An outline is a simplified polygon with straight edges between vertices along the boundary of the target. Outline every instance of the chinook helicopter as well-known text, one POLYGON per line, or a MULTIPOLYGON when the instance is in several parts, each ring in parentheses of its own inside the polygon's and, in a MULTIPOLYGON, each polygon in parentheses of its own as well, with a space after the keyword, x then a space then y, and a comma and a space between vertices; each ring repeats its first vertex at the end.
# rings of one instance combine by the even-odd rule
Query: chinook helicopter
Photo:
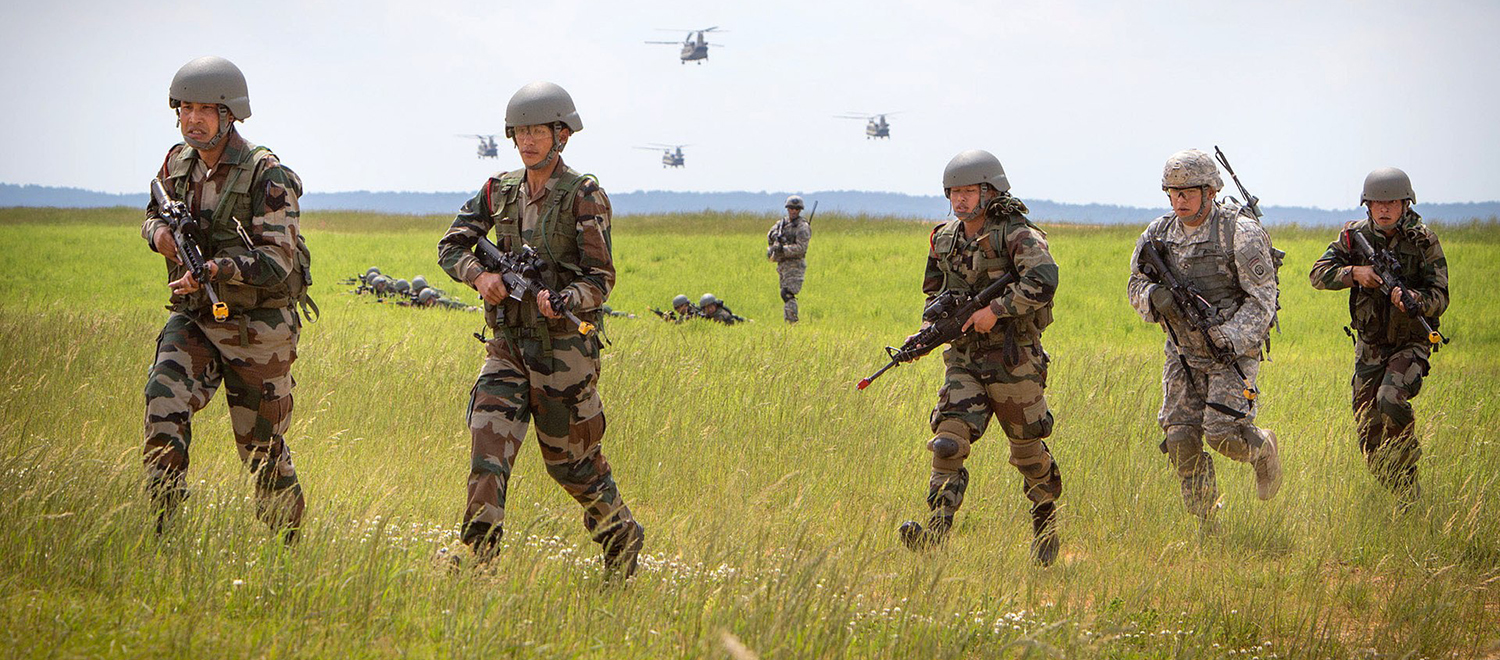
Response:
POLYGON ((477 148, 477 158, 498 158, 498 150, 495 135, 461 134, 456 137, 473 138, 477 138, 479 141, 477 148))
POLYGON ((886 119, 888 115, 898 114, 898 112, 889 112, 876 114, 850 113, 834 116, 838 118, 855 119, 862 119, 867 120, 866 133, 867 139, 890 138, 890 126, 886 119))
MULTIPOLYGON (((686 30, 687 34, 682 42, 668 41, 647 41, 648 44, 681 45, 680 59, 682 64, 691 61, 697 61, 701 65, 702 61, 708 59, 708 46, 722 47, 722 44, 711 44, 706 41, 705 34, 709 32, 728 32, 715 27, 699 30, 686 30)), ((660 29, 664 31, 682 32, 684 30, 660 29)))
POLYGON ((652 146, 634 147, 638 149, 653 150, 663 150, 662 159, 663 167, 681 168, 685 166, 685 158, 682 149, 690 145, 685 144, 681 145, 670 145, 653 143, 652 146))

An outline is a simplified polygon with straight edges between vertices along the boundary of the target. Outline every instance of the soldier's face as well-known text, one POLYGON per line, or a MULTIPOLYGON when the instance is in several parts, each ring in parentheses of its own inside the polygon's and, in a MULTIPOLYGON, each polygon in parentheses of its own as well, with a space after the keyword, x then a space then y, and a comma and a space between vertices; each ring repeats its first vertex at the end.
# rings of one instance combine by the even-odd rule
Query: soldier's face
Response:
POLYGON ((955 216, 962 217, 973 212, 979 206, 982 190, 981 185, 974 185, 958 186, 950 188, 949 193, 950 205, 955 216))
POLYGON ((675 311, 681 314, 686 314, 689 310, 689 304, 684 304, 674 307, 675 311))
POLYGON ((190 138, 199 142, 207 142, 218 134, 220 121, 219 109, 217 104, 213 104, 190 102, 183 102, 177 109, 181 133, 186 138, 190 138))
POLYGON ((1371 217, 1380 228, 1389 228, 1397 222, 1405 211, 1405 200, 1395 200, 1393 201, 1371 201, 1367 203, 1371 217))
POLYGON ((1191 218, 1197 215, 1202 205, 1203 197, 1201 188, 1194 187, 1192 188, 1169 188, 1166 192, 1173 211, 1176 216, 1183 219, 1191 218))
POLYGON ((561 139, 565 144, 568 133, 566 129, 555 136, 552 126, 542 124, 518 127, 513 131, 515 145, 525 165, 529 167, 537 165, 545 160, 553 146, 555 139, 561 139))
POLYGON ((794 219, 800 216, 800 209, 793 207, 787 207, 788 217, 794 219))

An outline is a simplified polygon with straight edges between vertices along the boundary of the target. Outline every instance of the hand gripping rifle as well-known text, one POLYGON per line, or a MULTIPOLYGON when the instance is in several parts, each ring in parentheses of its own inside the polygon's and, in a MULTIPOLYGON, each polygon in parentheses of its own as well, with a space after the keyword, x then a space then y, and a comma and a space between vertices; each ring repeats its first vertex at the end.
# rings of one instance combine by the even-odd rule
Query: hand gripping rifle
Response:
POLYGON ((1388 250, 1375 250, 1360 231, 1350 230, 1349 234, 1355 249, 1372 267, 1382 283, 1379 288, 1385 299, 1389 299, 1393 289, 1399 288, 1401 292, 1401 299, 1406 314, 1419 322, 1434 350, 1440 345, 1449 343, 1449 339, 1443 336, 1420 311, 1421 304, 1409 287, 1402 282, 1399 275, 1399 264, 1395 256, 1388 250))
POLYGON ((219 300, 210 281, 210 273, 205 262, 204 255, 196 237, 201 235, 202 231, 183 203, 171 199, 159 179, 153 178, 150 184, 150 189, 160 217, 167 222, 178 256, 200 286, 207 294, 212 306, 214 321, 225 322, 230 314, 227 305, 219 300))
POLYGON ((550 308, 576 326, 580 334, 587 335, 595 330, 594 324, 580 320, 572 311, 557 306, 561 298, 559 293, 545 287, 541 274, 548 266, 530 246, 524 246, 519 253, 503 252, 486 237, 480 236, 473 251, 485 271, 499 273, 508 291, 509 297, 521 303, 529 293, 534 297, 543 292, 548 292, 550 308))
MULTIPOLYGON (((767 257, 771 258, 778 254, 785 249, 785 245, 787 241, 785 234, 785 229, 783 226, 783 230, 772 233, 768 235, 768 244, 767 257)), ((818 203, 816 200, 813 207, 805 221, 810 224, 816 213, 818 203)))
POLYGON ((908 339, 898 348, 887 346, 885 350, 891 359, 888 363, 870 376, 858 382, 855 389, 862 390, 890 369, 904 362, 911 362, 964 335, 963 326, 973 314, 988 305, 1002 293, 1004 288, 1015 281, 1015 274, 1008 273, 992 282, 976 295, 971 296, 951 291, 939 295, 923 310, 922 319, 926 325, 908 339))
MULTIPOLYGON (((1246 400, 1253 402, 1259 393, 1239 365, 1232 347, 1218 346, 1208 331, 1216 325, 1212 320, 1216 315, 1216 311, 1196 289, 1189 284, 1177 278, 1166 264, 1163 255, 1166 249, 1160 238, 1151 238, 1143 247, 1141 252, 1154 276, 1153 280, 1159 285, 1166 286, 1183 318, 1192 330, 1200 336, 1216 361, 1231 367, 1244 385, 1242 393, 1246 400)), ((1237 418, 1243 418, 1245 413, 1214 403, 1208 405, 1237 418)), ((1174 343, 1178 341, 1170 323, 1166 323, 1174 343)), ((1186 360, 1179 354, 1186 369, 1186 360)))

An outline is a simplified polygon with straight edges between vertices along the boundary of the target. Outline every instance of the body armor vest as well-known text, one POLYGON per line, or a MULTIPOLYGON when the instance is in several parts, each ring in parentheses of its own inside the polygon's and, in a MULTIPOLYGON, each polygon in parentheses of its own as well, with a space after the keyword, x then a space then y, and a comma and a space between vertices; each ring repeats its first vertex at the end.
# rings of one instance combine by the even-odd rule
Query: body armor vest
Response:
POLYGON ((1205 300, 1215 308, 1218 318, 1215 322, 1223 322, 1233 317, 1248 296, 1240 286, 1233 245, 1237 215, 1217 206, 1210 218, 1189 237, 1171 237, 1165 228, 1172 219, 1170 215, 1157 225, 1156 235, 1169 247, 1166 257, 1168 264, 1199 291, 1205 300))
MULTIPOLYGON (((937 259, 937 266, 943 275, 943 290, 961 292, 968 295, 977 294, 994 280, 1016 270, 1004 245, 1004 237, 1008 224, 1014 222, 1030 224, 1024 217, 1012 215, 998 221, 989 219, 972 240, 964 238, 963 220, 954 219, 941 226, 932 236, 932 243, 937 259)), ((1038 341, 1042 331, 1052 320, 1052 305, 1050 301, 1044 308, 1020 317, 1001 318, 990 332, 984 334, 968 333, 953 343, 959 346, 971 344, 1000 346, 1008 336, 1023 344, 1038 341)))
MULTIPOLYGON (((492 215, 497 246, 503 251, 519 253, 524 245, 531 245, 548 265, 542 275, 545 287, 559 292, 581 276, 581 253, 578 241, 577 219, 570 203, 581 186, 595 181, 592 175, 582 174, 567 167, 558 177, 558 182, 543 201, 536 225, 529 240, 523 237, 521 223, 525 191, 524 169, 512 171, 493 178, 489 181, 492 215)), ((507 298, 499 307, 486 304, 486 320, 493 327, 551 327, 558 335, 568 330, 563 320, 552 321, 541 315, 532 300, 520 302, 507 298)))
MULTIPOLYGON (((1368 289, 1357 285, 1350 288, 1349 307, 1352 327, 1367 343, 1390 346, 1416 342, 1426 344, 1426 332, 1415 319, 1395 307, 1378 288, 1368 289)), ((1420 222, 1403 218, 1396 233, 1390 239, 1374 228, 1368 219, 1352 222, 1347 231, 1361 232, 1375 250, 1388 249, 1394 254, 1400 266, 1399 278, 1413 288, 1421 288, 1427 285, 1421 276, 1426 250, 1430 247, 1427 230, 1420 222)), ((1351 246, 1347 246, 1351 256, 1351 265, 1368 265, 1351 246)), ((1440 326, 1437 318, 1427 317, 1434 330, 1440 326)))

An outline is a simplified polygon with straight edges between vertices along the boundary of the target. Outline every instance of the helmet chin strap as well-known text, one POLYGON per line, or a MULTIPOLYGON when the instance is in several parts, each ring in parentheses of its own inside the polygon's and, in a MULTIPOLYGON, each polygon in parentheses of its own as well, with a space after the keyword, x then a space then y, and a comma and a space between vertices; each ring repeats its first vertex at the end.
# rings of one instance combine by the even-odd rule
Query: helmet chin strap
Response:
POLYGON ((961 220, 967 222, 982 218, 986 212, 988 206, 998 195, 991 192, 991 188, 987 185, 981 184, 980 197, 978 202, 975 207, 966 212, 961 214, 955 212, 955 216, 961 220))
POLYGON ((1210 186, 1202 186, 1200 189, 1200 207, 1197 213, 1193 217, 1190 225, 1196 225, 1206 219, 1213 206, 1213 200, 1210 186))
POLYGON ((534 171, 540 170, 549 166, 557 157, 563 149, 562 141, 559 134, 557 127, 552 126, 553 136, 552 145, 543 160, 533 165, 526 165, 526 169, 534 171))
POLYGON ((184 140, 191 146, 199 150, 211 150, 217 147, 232 129, 232 124, 227 107, 222 104, 218 105, 219 125, 219 129, 216 135, 206 142, 199 141, 190 137, 184 136, 184 140))

